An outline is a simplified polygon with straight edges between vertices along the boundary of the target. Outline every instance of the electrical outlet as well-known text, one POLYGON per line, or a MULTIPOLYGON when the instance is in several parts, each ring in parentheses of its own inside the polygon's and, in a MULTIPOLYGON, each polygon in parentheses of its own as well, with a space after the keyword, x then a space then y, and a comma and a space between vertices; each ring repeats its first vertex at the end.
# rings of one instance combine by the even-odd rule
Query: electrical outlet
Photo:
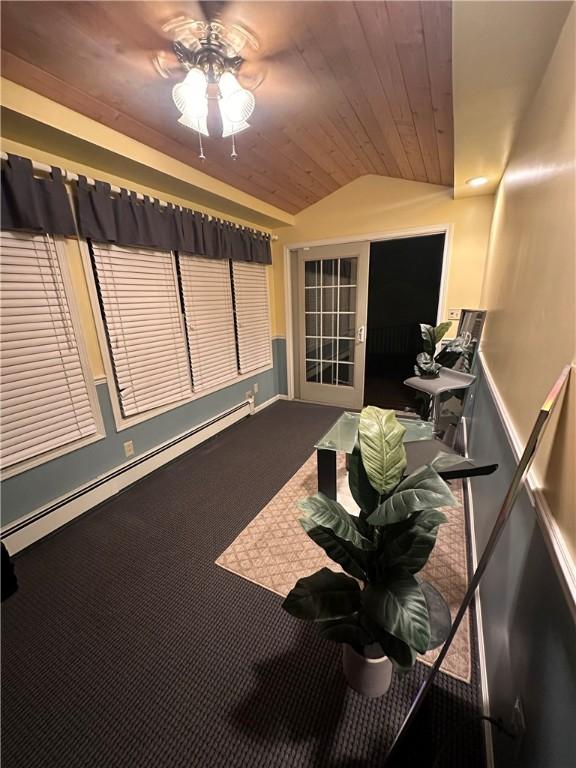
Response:
POLYGON ((459 320, 461 316, 461 310, 459 309, 450 309, 448 313, 448 319, 451 320, 459 320))
POLYGON ((124 447, 125 457, 129 457, 134 455, 134 448, 133 441, 128 441, 124 442, 124 447))
POLYGON ((520 765, 520 756, 522 752, 523 740, 525 734, 526 728, 523 706, 520 698, 518 695, 514 702, 507 730, 504 732, 511 738, 509 756, 509 763, 515 765, 520 765))
POLYGON ((511 721, 511 730, 515 738, 520 741, 524 734, 526 729, 526 725, 523 706, 520 697, 517 696, 514 703, 511 721))
POLYGON ((253 386, 253 390, 254 394, 257 394, 259 390, 259 386, 258 382, 255 382, 253 386))
POLYGON ((250 401, 254 399, 254 395, 252 391, 253 390, 250 390, 245 392, 245 399, 250 401))

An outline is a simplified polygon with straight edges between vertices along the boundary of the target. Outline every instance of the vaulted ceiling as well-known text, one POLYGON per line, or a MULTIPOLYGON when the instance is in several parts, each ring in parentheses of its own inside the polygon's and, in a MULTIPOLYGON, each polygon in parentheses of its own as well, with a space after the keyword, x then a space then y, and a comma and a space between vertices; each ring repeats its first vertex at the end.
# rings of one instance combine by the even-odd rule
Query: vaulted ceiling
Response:
POLYGON ((374 174, 445 185, 453 182, 453 122, 451 52, 451 3, 428 0, 420 2, 232 2, 220 3, 166 2, 2 2, 2 75, 290 213, 298 212, 360 176, 374 174), (198 158, 198 134, 180 125, 170 92, 176 80, 160 78, 151 61, 156 51, 171 48, 161 29, 164 23, 183 15, 200 19, 217 11, 224 22, 239 22, 256 33, 261 46, 246 65, 247 72, 266 76, 255 92, 256 106, 249 129, 237 137, 238 160, 230 159, 230 139, 209 138, 204 141, 205 161, 198 158))

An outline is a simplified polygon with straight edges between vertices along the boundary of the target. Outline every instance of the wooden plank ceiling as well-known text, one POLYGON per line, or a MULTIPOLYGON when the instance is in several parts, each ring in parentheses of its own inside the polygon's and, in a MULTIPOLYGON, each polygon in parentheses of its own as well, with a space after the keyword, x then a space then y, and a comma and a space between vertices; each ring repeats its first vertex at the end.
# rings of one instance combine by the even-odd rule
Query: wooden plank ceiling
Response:
POLYGON ((451 58, 451 3, 428 0, 421 2, 242 2, 213 3, 173 2, 2 2, 2 70, 5 77, 96 120, 291 213, 298 212, 360 176, 374 174, 445 185, 453 183, 453 132, 451 58), (198 134, 176 123, 179 116, 170 92, 177 79, 161 79, 151 63, 157 50, 170 50, 170 40, 160 31, 163 24, 181 15, 202 19, 206 10, 228 22, 238 21, 256 33, 261 46, 246 65, 246 74, 266 74, 255 94, 257 106, 250 120, 251 128, 237 137, 238 160, 230 159, 231 139, 209 138, 204 141, 206 161, 198 159, 198 134))

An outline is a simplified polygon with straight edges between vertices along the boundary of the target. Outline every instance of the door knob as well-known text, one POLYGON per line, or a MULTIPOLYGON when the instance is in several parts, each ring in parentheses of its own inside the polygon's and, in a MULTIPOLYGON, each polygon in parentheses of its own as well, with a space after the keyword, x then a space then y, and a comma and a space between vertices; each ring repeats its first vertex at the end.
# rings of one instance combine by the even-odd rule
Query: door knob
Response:
POLYGON ((364 343, 365 341, 365 337, 366 327, 363 325, 358 328, 356 334, 356 341, 359 343, 364 343))

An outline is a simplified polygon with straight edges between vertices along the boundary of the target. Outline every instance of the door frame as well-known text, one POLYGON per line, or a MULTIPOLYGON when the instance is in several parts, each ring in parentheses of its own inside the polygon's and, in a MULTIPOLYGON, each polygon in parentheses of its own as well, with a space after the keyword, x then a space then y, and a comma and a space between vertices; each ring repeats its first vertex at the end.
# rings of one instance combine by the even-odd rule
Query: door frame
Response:
MULTIPOLYGON (((295 370, 294 379, 298 383, 299 395, 305 402, 319 402, 351 410, 360 410, 364 399, 366 334, 368 303, 368 289, 370 262, 370 245, 366 240, 357 242, 326 246, 316 246, 304 249, 298 249, 298 267, 297 271, 298 289, 298 307, 304 311, 298 311, 294 324, 293 333, 296 333, 296 321, 298 325, 298 349, 294 348, 295 357, 299 354, 299 378, 295 370), (354 304, 345 309, 354 311, 354 330, 351 339, 353 346, 352 366, 353 378, 347 385, 339 384, 335 381, 331 384, 309 381, 307 374, 306 333, 306 307, 305 266, 308 261, 315 262, 341 259, 357 261, 356 278, 348 282, 354 283, 354 304), (362 327, 364 331, 360 337, 362 327)), ((334 334, 339 340, 333 342, 339 346, 341 342, 339 330, 335 329, 334 334)), ((324 336, 323 322, 321 318, 320 337, 324 336)), ((339 301, 335 311, 340 312, 339 301)), ((324 293, 324 285, 321 279, 320 284, 324 293)), ((338 278, 338 285, 343 285, 338 278)))
POLYGON ((293 298, 298 295, 292 284, 292 275, 290 259, 290 251, 309 247, 342 244, 367 241, 372 242, 401 239, 438 234, 445 234, 438 306, 437 323, 446 315, 447 289, 450 259, 452 250, 453 224, 438 224, 425 226, 409 227, 398 230, 390 230, 382 232, 361 234, 314 240, 302 241, 287 243, 283 246, 286 344, 288 399, 294 399, 295 385, 295 371, 294 358, 295 348, 293 328, 293 298))

